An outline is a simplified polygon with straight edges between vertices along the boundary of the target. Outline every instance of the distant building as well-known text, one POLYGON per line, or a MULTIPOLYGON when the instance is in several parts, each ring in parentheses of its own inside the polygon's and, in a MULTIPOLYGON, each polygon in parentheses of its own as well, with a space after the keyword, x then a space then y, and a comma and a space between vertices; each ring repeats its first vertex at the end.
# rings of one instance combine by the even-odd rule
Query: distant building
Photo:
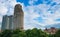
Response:
POLYGON ((24 18, 24 14, 22 8, 23 7, 19 4, 16 4, 14 10, 14 15, 8 16, 7 15, 3 16, 2 25, 1 30, 7 30, 5 29, 14 30, 18 29, 23 30, 24 18))
POLYGON ((12 15, 10 16, 5 15, 4 17, 3 15, 2 25, 1 30, 10 29, 12 29, 13 21, 13 16, 12 15))
POLYGON ((57 30, 55 27, 51 27, 50 29, 45 28, 47 29, 43 30, 49 34, 55 34, 57 30))

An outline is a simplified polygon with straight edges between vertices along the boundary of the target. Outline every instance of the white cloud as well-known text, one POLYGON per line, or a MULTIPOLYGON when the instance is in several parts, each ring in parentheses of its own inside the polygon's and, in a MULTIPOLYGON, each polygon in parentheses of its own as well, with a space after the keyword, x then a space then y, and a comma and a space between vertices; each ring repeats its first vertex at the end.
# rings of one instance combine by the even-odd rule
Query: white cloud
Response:
POLYGON ((2 20, 2 16, 0 16, 0 24, 2 20))
MULTIPOLYGON (((36 24, 43 27, 40 28, 44 27, 43 28, 45 27, 43 26, 55 24, 57 23, 60 23, 60 22, 55 21, 57 17, 58 19, 60 16, 60 6, 58 4, 54 6, 48 5, 46 3, 37 5, 33 5, 34 2, 30 4, 33 4, 31 6, 27 6, 24 11, 25 11, 26 15, 25 16, 25 24, 30 25, 29 23, 31 23, 31 27, 33 24, 36 28, 35 24, 36 26, 36 24), (45 21, 43 23, 33 20, 34 18, 38 18, 36 17, 40 17, 45 21), (49 11, 49 9, 50 9, 50 10, 49 11), (52 12, 54 13, 51 13, 52 12), (39 13, 40 13, 40 14, 39 15, 39 13), (27 21, 26 22, 26 20, 27 20, 27 21)), ((53 2, 55 2, 54 0, 53 2)), ((56 3, 58 3, 57 1, 56 3)), ((51 2, 51 4, 52 4, 52 3, 51 2)))
POLYGON ((58 5, 60 2, 60 0, 52 0, 52 1, 57 3, 58 5))
POLYGON ((0 15, 5 15, 7 11, 7 8, 3 6, 0 6, 0 15))
POLYGON ((39 0, 29 0, 29 4, 32 5, 39 0))

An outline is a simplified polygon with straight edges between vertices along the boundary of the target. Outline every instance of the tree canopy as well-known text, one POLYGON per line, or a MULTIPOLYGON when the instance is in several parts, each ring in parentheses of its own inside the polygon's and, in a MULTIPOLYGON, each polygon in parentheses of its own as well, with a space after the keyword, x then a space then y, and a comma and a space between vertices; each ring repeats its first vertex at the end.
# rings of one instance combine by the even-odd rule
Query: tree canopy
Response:
POLYGON ((0 37, 60 37, 60 29, 55 33, 57 34, 48 34, 42 30, 40 29, 34 28, 32 29, 25 30, 23 31, 18 30, 20 29, 12 30, 4 30, 4 31, 0 33, 0 37))

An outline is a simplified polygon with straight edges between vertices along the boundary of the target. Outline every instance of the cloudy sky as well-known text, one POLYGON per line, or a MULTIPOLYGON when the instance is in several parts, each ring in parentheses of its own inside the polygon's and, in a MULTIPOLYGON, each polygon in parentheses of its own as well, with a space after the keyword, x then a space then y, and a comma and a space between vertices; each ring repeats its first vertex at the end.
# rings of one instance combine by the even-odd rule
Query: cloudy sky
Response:
POLYGON ((28 29, 37 28, 45 29, 47 26, 47 28, 50 27, 57 27, 55 26, 60 27, 60 0, 0 0, 0 26, 1 28, 2 18, 4 15, 13 15, 14 11, 14 6, 19 3, 20 4, 22 5, 22 8, 24 12, 24 29, 28 29))

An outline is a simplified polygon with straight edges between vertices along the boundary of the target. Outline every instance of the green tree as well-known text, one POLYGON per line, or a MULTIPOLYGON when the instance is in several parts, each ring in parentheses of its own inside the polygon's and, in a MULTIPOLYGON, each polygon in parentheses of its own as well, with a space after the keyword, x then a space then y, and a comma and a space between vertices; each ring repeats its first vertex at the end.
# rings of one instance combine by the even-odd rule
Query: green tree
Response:
POLYGON ((11 30, 4 30, 1 35, 1 37, 11 37, 12 33, 11 30))
POLYGON ((43 31, 40 29, 35 28, 31 30, 27 30, 26 33, 27 37, 48 37, 48 34, 47 34, 43 31))
POLYGON ((56 32, 55 37, 60 37, 60 29, 56 32))
POLYGON ((32 29, 31 34, 32 32, 32 37, 38 37, 38 30, 39 29, 36 28, 32 29))
POLYGON ((1 37, 1 33, 0 32, 0 37, 1 37))
POLYGON ((13 31, 13 33, 12 37, 25 37, 26 35, 24 31, 19 31, 21 30, 17 29, 13 31))
POLYGON ((29 29, 25 31, 26 35, 26 37, 32 37, 31 30, 29 29))
POLYGON ((49 37, 55 37, 55 34, 49 34, 49 37))
POLYGON ((48 34, 40 29, 38 31, 38 37, 48 37, 48 34))

